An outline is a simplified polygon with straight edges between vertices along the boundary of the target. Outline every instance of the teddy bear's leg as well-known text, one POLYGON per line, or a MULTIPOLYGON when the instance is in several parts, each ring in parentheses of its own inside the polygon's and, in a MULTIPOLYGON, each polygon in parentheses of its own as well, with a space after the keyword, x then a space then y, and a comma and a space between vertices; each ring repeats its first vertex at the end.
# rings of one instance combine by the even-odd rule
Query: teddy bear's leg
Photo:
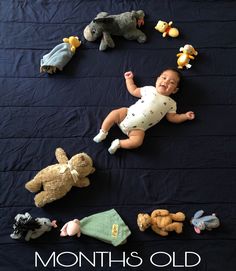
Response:
POLYGON ((74 185, 74 186, 78 187, 82 188, 80 187, 85 187, 89 186, 90 182, 88 178, 86 177, 79 179, 74 185))
POLYGON ((153 225, 152 227, 151 225, 152 230, 156 233, 162 236, 167 236, 168 234, 168 232, 157 227, 153 225))
POLYGON ((42 184, 41 183, 41 179, 37 178, 37 176, 35 176, 35 178, 25 184, 25 188, 31 192, 36 192, 40 190, 42 184))
POLYGON ((171 213, 170 215, 172 219, 173 220, 179 222, 186 220, 185 219, 185 214, 181 212, 176 212, 178 213, 173 214, 175 213, 171 213))
POLYGON ((174 231, 178 234, 180 234, 182 232, 183 228, 183 224, 178 222, 174 222, 169 225, 165 227, 166 231, 174 231))
POLYGON ((66 195, 67 191, 59 191, 56 190, 52 191, 42 191, 36 195, 34 199, 35 201, 35 205, 38 207, 42 207, 48 203, 49 203, 61 198, 66 195))

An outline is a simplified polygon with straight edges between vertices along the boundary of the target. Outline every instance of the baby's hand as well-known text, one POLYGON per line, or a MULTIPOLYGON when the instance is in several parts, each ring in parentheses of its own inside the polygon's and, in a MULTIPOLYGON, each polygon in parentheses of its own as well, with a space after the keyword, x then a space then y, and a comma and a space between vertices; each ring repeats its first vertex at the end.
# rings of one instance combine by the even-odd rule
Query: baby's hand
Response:
POLYGON ((186 111, 185 115, 188 121, 189 120, 193 120, 195 117, 195 113, 191 111, 187 112, 186 111))
POLYGON ((124 75, 125 79, 133 79, 134 75, 133 75, 132 71, 128 71, 127 73, 126 71, 124 75))

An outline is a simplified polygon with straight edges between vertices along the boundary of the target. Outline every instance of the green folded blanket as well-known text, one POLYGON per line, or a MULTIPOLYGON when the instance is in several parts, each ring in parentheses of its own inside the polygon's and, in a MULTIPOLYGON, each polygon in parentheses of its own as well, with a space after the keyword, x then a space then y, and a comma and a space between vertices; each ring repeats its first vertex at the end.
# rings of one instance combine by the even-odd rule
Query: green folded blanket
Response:
POLYGON ((99 213, 86 217, 81 220, 80 221, 81 233, 100 240, 107 243, 117 246, 126 243, 127 239, 127 238, 131 233, 129 229, 115 209, 112 209, 107 211, 99 213))

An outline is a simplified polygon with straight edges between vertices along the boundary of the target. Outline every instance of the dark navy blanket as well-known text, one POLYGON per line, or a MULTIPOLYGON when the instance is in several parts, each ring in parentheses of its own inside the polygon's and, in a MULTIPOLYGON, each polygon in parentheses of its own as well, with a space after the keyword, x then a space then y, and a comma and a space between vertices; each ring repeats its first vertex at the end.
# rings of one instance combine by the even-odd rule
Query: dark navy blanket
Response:
POLYGON ((1 35, 0 58, 0 155, 0 271, 52 270, 175 270, 234 271, 236 264, 236 127, 235 123, 236 107, 236 1, 142 0, 0 0, 0 27, 1 35), (124 136, 117 127, 113 128, 104 143, 96 144, 92 139, 97 133, 104 118, 112 109, 130 105, 137 100, 129 94, 126 88, 123 75, 125 71, 133 70, 137 86, 154 85, 156 77, 164 68, 171 66, 176 67, 176 55, 184 44, 192 44, 199 53, 195 60, 191 60, 192 68, 184 71, 181 89, 173 98, 177 101, 179 113, 192 110, 196 113, 195 121, 172 125, 164 119, 159 124, 147 131, 143 146, 134 150, 118 150, 115 155, 110 155, 107 150, 112 140, 124 136), (10 238, 15 214, 28 212, 35 217, 45 217, 58 220, 59 227, 73 218, 79 218, 115 208, 132 232, 126 244, 116 248, 87 236, 63 238, 59 237, 59 230, 54 229, 34 241, 14 240, 10 238), (97 171, 90 176, 91 184, 86 189, 73 188, 65 197, 38 209, 34 204, 34 195, 25 189, 24 185, 41 169, 56 162, 54 152, 57 147, 61 147, 71 156, 80 152, 87 152, 92 158, 97 171), (116 47, 103 52, 98 51, 99 41, 92 43, 83 39, 83 29, 101 10, 113 14, 140 9, 145 11, 145 23, 141 29, 147 36, 147 43, 141 44, 118 37, 114 38, 116 47), (162 237, 149 230, 140 233, 136 223, 137 214, 141 212, 149 213, 158 208, 167 209, 173 212, 182 211, 187 215, 182 234, 171 233, 168 237, 162 237), (70 35, 76 35, 82 40, 82 44, 64 70, 52 75, 39 73, 41 58, 70 35), (207 214, 216 213, 222 225, 217 229, 196 234, 189 220, 198 209, 203 209, 207 214), (154 28, 158 20, 173 21, 180 32, 179 38, 162 37, 154 28))

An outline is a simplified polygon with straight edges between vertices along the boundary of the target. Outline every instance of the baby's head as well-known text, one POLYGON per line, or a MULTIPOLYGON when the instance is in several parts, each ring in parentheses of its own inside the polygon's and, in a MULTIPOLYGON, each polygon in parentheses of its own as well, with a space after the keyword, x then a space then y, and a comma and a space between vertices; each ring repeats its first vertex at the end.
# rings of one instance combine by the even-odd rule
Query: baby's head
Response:
POLYGON ((165 96, 170 96, 170 95, 175 93, 178 91, 180 82, 182 76, 180 72, 176 69, 172 68, 168 68, 164 70, 157 79, 156 82, 156 86, 157 92, 165 96))

